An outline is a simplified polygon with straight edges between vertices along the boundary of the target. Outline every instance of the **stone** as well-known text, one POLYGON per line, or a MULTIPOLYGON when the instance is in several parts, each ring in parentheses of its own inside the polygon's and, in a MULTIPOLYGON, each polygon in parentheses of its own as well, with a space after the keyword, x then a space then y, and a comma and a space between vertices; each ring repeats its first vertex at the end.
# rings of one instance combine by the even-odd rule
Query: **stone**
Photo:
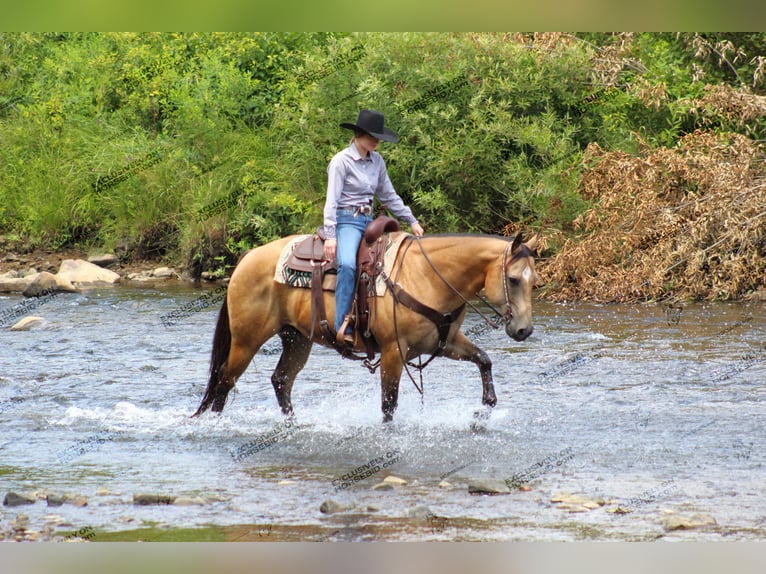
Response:
POLYGON ((290 480, 284 479, 286 480, 280 480, 277 484, 277 486, 285 486, 297 484, 299 483, 296 481, 290 480))
POLYGON ((447 481, 443 480, 438 484, 439 489, 440 488, 445 489, 452 488, 453 485, 447 481))
POLYGON ((14 492, 8 492, 5 497, 3 503, 4 506, 14 507, 24 505, 33 504, 36 502, 36 498, 34 497, 16 493, 14 492))
POLYGON ((407 481, 398 477, 391 475, 386 477, 383 481, 384 483, 388 483, 392 484, 396 486, 403 486, 407 484, 407 481))
POLYGON ((321 504, 319 509, 321 513, 326 514, 331 514, 346 511, 347 507, 336 501, 332 499, 327 499, 321 504))
POLYGON ((47 505, 51 507, 55 507, 62 506, 64 502, 64 497, 50 494, 47 497, 47 505))
POLYGON ((23 291, 24 297, 36 297, 47 296, 54 292, 67 292, 74 293, 78 291, 69 281, 51 273, 45 271, 40 273, 35 274, 31 281, 23 291))
POLYGON ((716 525, 717 523, 714 517, 708 514, 695 514, 691 516, 683 516, 679 515, 673 516, 666 516, 661 521, 662 526, 666 531, 683 530, 701 528, 708 526, 716 525))
POLYGON ((114 284, 120 281, 120 277, 117 273, 80 259, 65 259, 61 263, 57 276, 79 286, 91 286, 107 284, 114 284))
POLYGON ((15 532, 24 532, 28 528, 29 524, 29 517, 23 514, 19 514, 14 521, 9 521, 9 527, 15 532))
POLYGON ((555 507, 564 510, 568 510, 571 512, 587 512, 593 509, 597 508, 606 504, 605 500, 597 499, 592 499, 585 496, 562 492, 551 497, 550 501, 556 503, 560 503, 555 507))
POLYGON ((10 329, 12 331, 28 331, 34 328, 41 326, 45 321, 42 317, 36 316, 29 316, 23 318, 13 325, 10 329))
POLYGON ((160 267, 153 270, 152 275, 156 278, 169 278, 175 276, 175 271, 168 267, 160 267))
POLYGON ((133 505, 168 505, 173 504, 176 499, 175 496, 150 493, 137 493, 133 495, 133 505))
POLYGON ((430 507, 424 506, 417 506, 410 509, 407 514, 408 518, 421 519, 425 520, 434 515, 429 508, 430 507))
POLYGON ((34 278, 34 275, 22 278, 17 277, 13 278, 8 278, 0 277, 0 292, 23 292, 34 278))
POLYGON ((499 495, 510 494, 510 489, 503 481, 493 480, 476 480, 469 483, 468 490, 470 494, 487 495, 499 495))
POLYGON ((178 506, 205 506, 205 499, 199 497, 178 496, 173 503, 173 505, 178 506))
POLYGON ((141 282, 154 282, 155 278, 151 276, 151 272, 147 271, 135 273, 130 273, 128 276, 128 280, 132 281, 141 282))
POLYGON ((108 489, 104 487, 101 487, 97 489, 96 494, 98 496, 107 496, 112 494, 108 489))
POLYGON ((88 257, 88 262, 92 263, 101 267, 106 268, 111 267, 119 263, 119 258, 115 254, 111 253, 104 253, 100 254, 95 254, 88 257))
POLYGON ((386 490, 384 491, 394 490, 394 485, 390 483, 382 482, 381 483, 375 484, 372 488, 372 490, 386 490))

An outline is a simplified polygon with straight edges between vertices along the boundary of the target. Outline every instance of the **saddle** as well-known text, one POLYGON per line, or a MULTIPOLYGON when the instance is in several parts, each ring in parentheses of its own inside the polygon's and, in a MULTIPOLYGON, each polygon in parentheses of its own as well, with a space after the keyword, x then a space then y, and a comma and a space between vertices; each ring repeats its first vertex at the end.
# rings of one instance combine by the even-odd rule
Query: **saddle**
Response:
MULTIPOLYGON (((355 295, 350 311, 351 321, 356 337, 364 343, 368 360, 373 360, 376 343, 369 329, 370 315, 370 298, 375 296, 375 281, 383 266, 386 244, 384 234, 400 230, 397 220, 386 216, 380 216, 367 225, 357 253, 357 273, 355 295)), ((288 258, 285 265, 291 270, 310 275, 310 287, 312 294, 312 337, 316 323, 325 342, 345 356, 349 356, 350 350, 344 345, 336 341, 336 334, 327 319, 323 294, 324 290, 334 291, 337 272, 337 261, 324 259, 324 243, 325 239, 319 231, 298 244, 288 258)))

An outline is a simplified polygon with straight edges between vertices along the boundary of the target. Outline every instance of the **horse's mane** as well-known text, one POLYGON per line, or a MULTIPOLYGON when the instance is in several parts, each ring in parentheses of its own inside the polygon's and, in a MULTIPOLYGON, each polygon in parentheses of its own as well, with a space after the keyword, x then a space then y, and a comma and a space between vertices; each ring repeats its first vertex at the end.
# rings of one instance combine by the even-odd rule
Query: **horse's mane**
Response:
POLYGON ((500 239, 506 241, 511 241, 515 238, 512 236, 505 236, 489 234, 460 232, 456 232, 452 233, 427 234, 423 236, 424 239, 431 238, 485 238, 500 239))
MULTIPOLYGON (((506 242, 510 242, 514 240, 516 236, 506 236, 478 233, 455 232, 455 233, 426 234, 422 239, 435 238, 449 238, 464 239, 471 238, 494 239, 502 240, 506 242)), ((525 257, 532 257, 533 259, 537 257, 537 252, 531 249, 522 243, 519 249, 515 251, 510 261, 525 257)))

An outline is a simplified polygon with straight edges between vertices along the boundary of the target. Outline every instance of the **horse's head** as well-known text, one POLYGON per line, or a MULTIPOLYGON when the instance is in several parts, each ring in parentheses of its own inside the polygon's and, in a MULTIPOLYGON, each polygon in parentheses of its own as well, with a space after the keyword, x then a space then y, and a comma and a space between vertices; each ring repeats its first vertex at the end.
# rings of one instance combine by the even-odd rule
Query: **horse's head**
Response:
POLYGON ((485 289, 490 299, 502 304, 500 310, 506 322, 505 327, 506 333, 517 341, 523 341, 533 332, 532 311, 532 290, 537 279, 535 268, 535 250, 538 240, 538 235, 534 236, 524 243, 520 232, 515 238, 504 250, 495 269, 501 269, 499 274, 497 270, 489 272, 485 285, 485 289))

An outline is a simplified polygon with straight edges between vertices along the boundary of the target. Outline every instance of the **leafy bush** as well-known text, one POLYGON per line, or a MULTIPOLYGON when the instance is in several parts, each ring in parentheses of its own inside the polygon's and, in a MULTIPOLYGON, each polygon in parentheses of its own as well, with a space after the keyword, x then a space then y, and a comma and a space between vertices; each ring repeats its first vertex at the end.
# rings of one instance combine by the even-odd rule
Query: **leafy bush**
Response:
POLYGON ((198 267, 235 261, 239 251, 285 234, 310 231, 321 224, 329 159, 349 142, 351 134, 337 124, 355 119, 360 108, 378 109, 401 138, 399 144, 380 144, 394 186, 430 232, 473 231, 496 233, 531 227, 543 231, 553 251, 575 232, 574 220, 597 201, 577 187, 598 161, 583 152, 594 144, 607 153, 645 154, 646 149, 671 148, 700 128, 763 139, 766 111, 762 94, 766 60, 764 34, 592 34, 406 33, 388 34, 115 33, 1 34, 0 42, 0 234, 19 238, 25 248, 75 246, 123 247, 127 255, 187 258, 198 267))

